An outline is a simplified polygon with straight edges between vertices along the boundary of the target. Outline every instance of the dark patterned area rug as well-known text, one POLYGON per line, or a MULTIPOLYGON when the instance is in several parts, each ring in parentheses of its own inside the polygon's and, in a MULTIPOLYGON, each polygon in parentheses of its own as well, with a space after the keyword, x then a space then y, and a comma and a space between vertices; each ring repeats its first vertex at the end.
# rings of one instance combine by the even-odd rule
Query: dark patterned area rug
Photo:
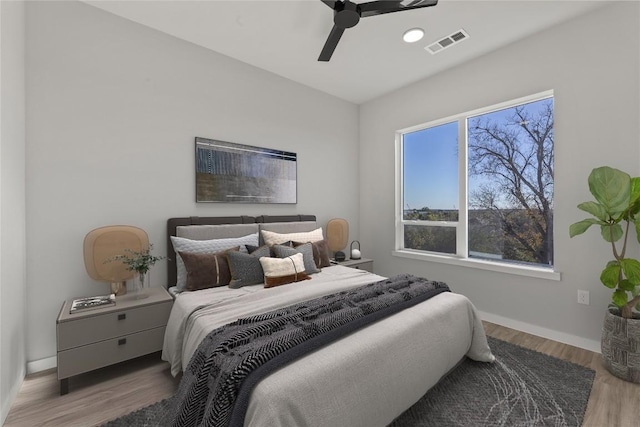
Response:
MULTIPOLYGON (((389 427, 443 427, 454 426, 461 427, 528 426, 580 426, 585 412, 595 374, 593 370, 489 337, 489 344, 497 360, 492 364, 471 361, 467 359, 432 389, 419 401, 396 419, 389 427)), ((107 423, 107 427, 154 427, 163 425, 162 409, 169 403, 165 400, 107 423)))
POLYGON ((477 362, 467 359, 433 388, 419 401, 394 421, 389 427, 428 426, 490 427, 499 426, 581 426, 595 375, 593 370, 490 337, 488 341, 497 361, 492 364, 477 362))

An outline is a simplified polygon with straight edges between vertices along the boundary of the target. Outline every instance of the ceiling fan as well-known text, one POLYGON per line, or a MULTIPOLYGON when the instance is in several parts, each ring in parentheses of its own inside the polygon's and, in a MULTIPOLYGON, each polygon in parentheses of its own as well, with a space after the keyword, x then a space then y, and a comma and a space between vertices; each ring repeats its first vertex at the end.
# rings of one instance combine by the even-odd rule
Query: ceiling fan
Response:
POLYGON ((327 39, 319 57, 317 61, 329 61, 345 29, 353 27, 358 23, 361 17, 365 17, 420 8, 434 6, 438 3, 438 0, 380 0, 361 3, 355 3, 349 0, 340 1, 330 0, 320 0, 334 10, 334 25, 327 39))

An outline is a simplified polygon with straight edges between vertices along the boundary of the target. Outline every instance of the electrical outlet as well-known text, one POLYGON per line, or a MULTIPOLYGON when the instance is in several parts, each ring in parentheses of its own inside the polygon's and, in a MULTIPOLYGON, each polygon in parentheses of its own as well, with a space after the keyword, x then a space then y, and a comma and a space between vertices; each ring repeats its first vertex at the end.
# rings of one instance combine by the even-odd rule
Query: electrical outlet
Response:
POLYGON ((590 305, 589 304, 589 291, 582 290, 578 290, 577 298, 577 302, 580 304, 590 305))

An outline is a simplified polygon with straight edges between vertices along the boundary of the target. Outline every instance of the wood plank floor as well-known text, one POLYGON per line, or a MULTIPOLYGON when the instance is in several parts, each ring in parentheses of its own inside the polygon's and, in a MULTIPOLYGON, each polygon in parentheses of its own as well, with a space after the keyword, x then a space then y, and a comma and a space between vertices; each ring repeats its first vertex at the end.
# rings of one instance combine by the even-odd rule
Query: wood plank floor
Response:
MULTIPOLYGON (((70 393, 59 397, 59 384, 54 370, 39 373, 26 378, 5 422, 4 427, 62 426, 85 427, 97 425, 168 397, 174 392, 179 382, 170 375, 168 363, 160 361, 158 353, 87 374, 72 378, 70 382, 70 393)), ((635 427, 640 425, 640 385, 623 381, 609 374, 602 362, 599 354, 485 322, 485 331, 490 336, 588 367, 596 371, 596 375, 585 416, 583 427, 635 427)))

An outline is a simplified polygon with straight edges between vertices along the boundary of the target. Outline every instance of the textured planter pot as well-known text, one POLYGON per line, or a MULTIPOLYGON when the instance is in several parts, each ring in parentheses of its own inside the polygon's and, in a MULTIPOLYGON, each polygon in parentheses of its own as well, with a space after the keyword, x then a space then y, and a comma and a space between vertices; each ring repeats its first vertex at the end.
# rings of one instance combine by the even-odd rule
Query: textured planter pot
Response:
POLYGON ((609 308, 605 316, 601 344, 601 348, 603 360, 608 370, 614 375, 624 380, 636 383, 640 383, 640 319, 625 319, 618 315, 616 309, 609 308))

